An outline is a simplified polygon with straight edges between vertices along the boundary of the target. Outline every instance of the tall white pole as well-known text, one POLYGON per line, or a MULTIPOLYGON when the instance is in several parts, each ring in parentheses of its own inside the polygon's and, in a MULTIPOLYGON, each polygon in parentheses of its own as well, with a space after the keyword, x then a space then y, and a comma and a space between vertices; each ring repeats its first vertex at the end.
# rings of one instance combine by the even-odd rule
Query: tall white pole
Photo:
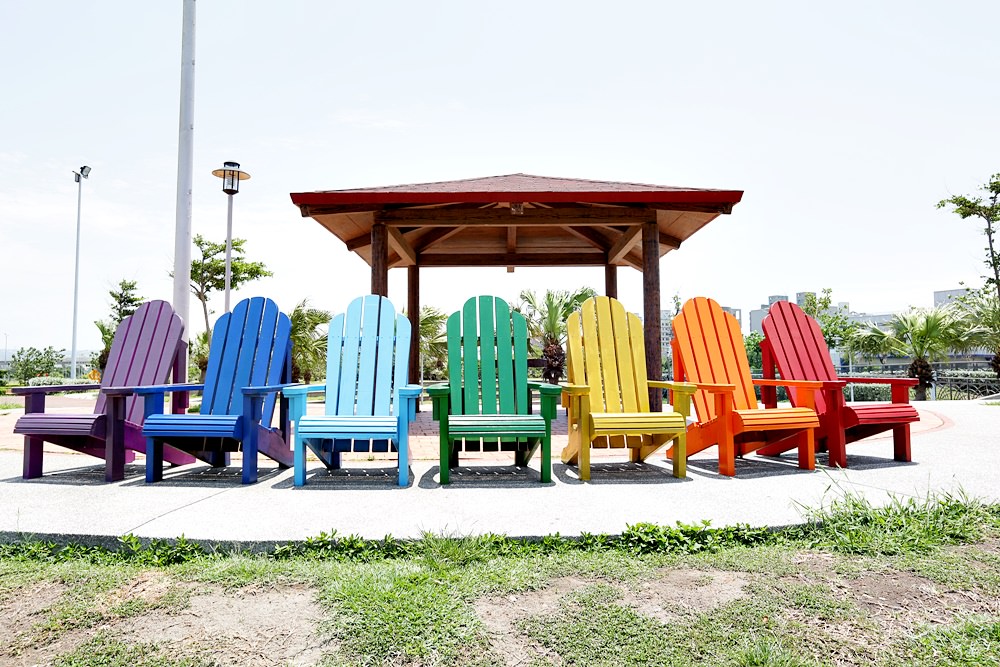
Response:
POLYGON ((233 194, 228 194, 228 201, 227 229, 226 244, 225 267, 225 312, 230 312, 231 267, 232 241, 233 194))
MULTIPOLYGON (((177 178, 173 307, 185 324, 184 341, 188 341, 191 328, 190 311, 190 287, 192 224, 193 139, 195 44, 195 0, 183 0, 182 51, 177 178)), ((183 382, 187 378, 174 378, 174 382, 183 382)), ((182 367, 187 368, 186 360, 182 367)))
POLYGON ((76 366, 77 348, 78 297, 79 287, 80 242, 81 230, 82 183, 83 179, 80 174, 76 174, 76 180, 78 184, 78 210, 76 226, 76 238, 75 261, 74 284, 73 312, 72 323, 72 337, 70 361, 70 379, 75 381, 77 374, 76 366))

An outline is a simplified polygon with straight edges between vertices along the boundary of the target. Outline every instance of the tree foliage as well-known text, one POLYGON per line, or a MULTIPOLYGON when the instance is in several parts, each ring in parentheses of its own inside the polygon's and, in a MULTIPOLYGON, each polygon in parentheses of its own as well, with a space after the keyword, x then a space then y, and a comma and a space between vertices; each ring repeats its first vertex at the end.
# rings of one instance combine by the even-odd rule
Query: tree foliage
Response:
POLYGON ((579 307, 587 299, 596 295, 596 291, 589 287, 582 287, 574 291, 564 290, 547 290, 543 298, 539 298, 533 290, 523 290, 520 295, 520 303, 517 308, 526 317, 533 348, 541 351, 541 355, 544 360, 543 377, 547 382, 556 383, 562 377, 565 365, 565 352, 563 347, 566 337, 566 322, 570 314, 579 307))
POLYGON ((894 315, 886 332, 871 323, 858 330, 853 336, 850 344, 853 349, 871 356, 883 357, 889 355, 896 355, 911 358, 911 363, 908 369, 908 376, 918 379, 919 383, 916 389, 916 400, 925 400, 927 388, 935 381, 931 362, 944 360, 951 351, 964 351, 981 344, 981 329, 973 325, 957 307, 950 305, 928 309, 913 309, 905 313, 894 315))
MULTIPOLYGON (((196 235, 193 240, 201 256, 192 260, 191 269, 191 291, 202 304, 206 331, 210 331, 208 301, 211 293, 225 290, 225 262, 226 246, 225 242, 217 243, 209 241, 200 235, 196 235)), ((273 275, 266 267, 265 263, 248 261, 245 257, 245 239, 233 238, 232 243, 230 288, 234 291, 248 282, 273 275)))
POLYGON ((94 355, 91 360, 92 366, 103 371, 106 366, 113 340, 119 324, 127 317, 133 314, 145 300, 138 292, 137 281, 122 279, 116 289, 112 288, 109 292, 111 298, 110 309, 110 315, 108 319, 95 321, 95 325, 100 330, 103 344, 102 350, 94 355))
POLYGON ((987 184, 980 186, 980 190, 986 193, 986 197, 958 195, 939 201, 937 208, 952 207, 952 211, 963 219, 974 218, 981 220, 988 244, 985 249, 987 256, 985 263, 990 270, 991 275, 984 276, 988 285, 992 286, 998 298, 1000 298, 1000 254, 997 249, 997 225, 1000 221, 1000 172, 993 175, 987 184))
MULTIPOLYGON (((420 381, 445 379, 447 365, 447 347, 446 326, 448 315, 436 307, 430 306, 423 306, 420 311, 419 328, 419 347, 421 376, 420 381)), ((410 381, 418 381, 415 377, 410 381)))
POLYGON ((295 306, 290 315, 292 350, 292 373, 293 381, 307 383, 325 377, 327 344, 327 327, 332 315, 327 311, 309 307, 308 299, 304 299, 295 306))
POLYGON ((57 350, 50 346, 42 350, 32 347, 18 349, 11 357, 9 375, 18 385, 26 385, 31 378, 48 375, 55 375, 60 363, 65 356, 65 349, 57 350))
POLYGON ((962 310, 968 320, 975 323, 979 333, 978 337, 979 345, 987 349, 992 355, 990 362, 991 368, 1000 378, 1000 299, 988 286, 960 297, 956 302, 956 307, 962 310))
POLYGON ((813 293, 806 293, 804 304, 802 308, 805 313, 817 321, 823 333, 825 342, 830 349, 839 349, 845 347, 859 327, 858 323, 849 321, 848 314, 845 309, 832 306, 832 288, 824 288, 819 296, 813 293))
POLYGON ((752 331, 744 337, 744 342, 749 364, 751 369, 758 370, 762 369, 763 365, 760 344, 764 338, 763 333, 756 331, 752 331))

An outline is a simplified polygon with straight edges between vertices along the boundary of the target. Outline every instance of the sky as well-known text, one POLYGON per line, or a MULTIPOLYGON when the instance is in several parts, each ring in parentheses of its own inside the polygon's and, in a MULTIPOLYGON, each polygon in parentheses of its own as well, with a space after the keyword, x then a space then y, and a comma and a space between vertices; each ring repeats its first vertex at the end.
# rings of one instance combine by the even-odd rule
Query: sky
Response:
MULTIPOLYGON (((232 297, 268 295, 287 311, 307 297, 310 305, 336 312, 370 288, 369 266, 290 202, 289 193, 436 181, 515 173, 746 191, 742 202, 661 260, 662 304, 703 294, 747 313, 772 295, 829 289, 855 311, 879 313, 932 305, 933 291, 982 284, 985 239, 980 226, 934 205, 953 194, 973 194, 1000 169, 999 3, 993 1, 773 2, 571 1, 482 3, 203 0, 197 3, 192 230, 220 243, 226 236, 226 197, 212 171, 231 159, 252 175, 234 200, 234 235, 245 239, 249 259, 263 261, 275 275, 242 287, 232 297)), ((0 5, 3 101, 0 112, 0 345, 71 348, 77 191, 72 172, 85 164, 93 168, 82 189, 78 349, 100 348, 95 320, 109 317, 110 291, 121 279, 136 280, 142 297, 171 300, 176 196, 182 2, 4 0, 0 5)), ((450 312, 478 293, 515 300, 522 289, 574 289, 586 284, 603 291, 603 267, 572 269, 423 269, 420 302, 450 312)), ((641 274, 630 268, 619 269, 619 297, 630 310, 642 312, 641 274)), ((400 310, 406 304, 406 271, 390 270, 390 297, 400 310)), ((189 331, 204 330, 198 302, 192 298, 189 331)), ((212 298, 213 319, 223 310, 223 295, 212 298)))

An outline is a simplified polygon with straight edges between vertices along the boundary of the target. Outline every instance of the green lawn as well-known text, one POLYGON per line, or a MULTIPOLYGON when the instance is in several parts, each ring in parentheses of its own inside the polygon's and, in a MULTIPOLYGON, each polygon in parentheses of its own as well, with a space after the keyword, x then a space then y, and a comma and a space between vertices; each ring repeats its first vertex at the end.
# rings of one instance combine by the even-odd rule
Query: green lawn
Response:
POLYGON ((463 539, 429 535, 417 542, 369 541, 327 534, 264 554, 211 553, 185 540, 145 545, 126 537, 119 551, 26 542, 0 548, 0 663, 78 665, 320 664, 325 665, 893 665, 1000 665, 1000 509, 959 495, 935 495, 928 498, 897 500, 880 509, 850 495, 811 515, 808 526, 779 532, 745 528, 630 526, 620 537, 592 536, 527 542, 492 536, 463 539))

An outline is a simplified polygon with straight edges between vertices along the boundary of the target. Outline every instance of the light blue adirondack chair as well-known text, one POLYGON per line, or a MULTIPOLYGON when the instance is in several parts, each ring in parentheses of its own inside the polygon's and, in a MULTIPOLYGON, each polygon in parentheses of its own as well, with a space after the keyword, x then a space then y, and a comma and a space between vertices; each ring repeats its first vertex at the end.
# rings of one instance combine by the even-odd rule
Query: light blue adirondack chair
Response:
POLYGON ((385 452, 396 450, 398 454, 398 485, 407 486, 409 481, 408 426, 414 415, 421 387, 407 383, 411 328, 408 318, 397 314, 391 302, 383 297, 369 295, 352 300, 346 312, 331 319, 328 332, 326 384, 292 386, 283 391, 289 400, 289 411, 294 430, 294 485, 303 486, 306 481, 306 448, 311 449, 330 470, 340 468, 342 452, 385 452), (325 392, 325 415, 306 416, 307 394, 325 392))
POLYGON ((220 316, 213 329, 205 383, 138 387, 134 391, 145 398, 143 434, 147 439, 146 482, 162 480, 164 444, 190 453, 214 466, 227 465, 229 452, 242 451, 242 483, 247 484, 257 482, 257 453, 267 455, 284 467, 291 467, 293 459, 288 439, 287 402, 282 398, 279 414, 279 426, 275 430, 270 427, 279 392, 291 382, 290 320, 270 299, 255 297, 238 302, 232 312, 220 316), (164 392, 204 390, 200 414, 163 414, 164 392))

